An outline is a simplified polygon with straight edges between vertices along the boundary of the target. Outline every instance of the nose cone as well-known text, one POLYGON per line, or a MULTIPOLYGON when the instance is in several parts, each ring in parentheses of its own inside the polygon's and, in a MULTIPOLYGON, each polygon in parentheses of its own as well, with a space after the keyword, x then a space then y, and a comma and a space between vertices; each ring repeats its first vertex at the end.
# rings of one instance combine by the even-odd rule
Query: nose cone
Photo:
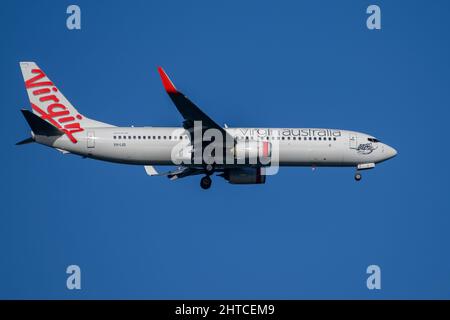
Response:
POLYGON ((397 151, 393 148, 391 146, 385 145, 384 149, 385 157, 386 155, 386 160, 394 157, 397 155, 397 151))

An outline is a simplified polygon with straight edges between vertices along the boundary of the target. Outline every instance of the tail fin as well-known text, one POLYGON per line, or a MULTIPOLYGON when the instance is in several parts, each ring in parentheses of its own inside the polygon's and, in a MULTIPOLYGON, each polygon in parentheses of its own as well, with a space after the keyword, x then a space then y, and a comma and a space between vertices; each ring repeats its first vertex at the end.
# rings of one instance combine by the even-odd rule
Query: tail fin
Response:
POLYGON ((87 118, 80 114, 73 105, 69 102, 58 88, 34 62, 20 62, 20 65, 26 88, 31 105, 34 114, 45 120, 68 135, 72 142, 76 143, 76 139, 73 135, 78 132, 83 132, 85 127, 105 127, 110 125, 87 118))

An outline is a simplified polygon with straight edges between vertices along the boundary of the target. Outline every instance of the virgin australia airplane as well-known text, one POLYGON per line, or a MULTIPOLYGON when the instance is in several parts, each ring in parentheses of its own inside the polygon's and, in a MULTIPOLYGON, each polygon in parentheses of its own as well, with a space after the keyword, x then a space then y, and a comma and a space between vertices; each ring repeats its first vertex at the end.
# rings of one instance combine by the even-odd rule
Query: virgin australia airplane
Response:
POLYGON ((21 110, 31 129, 31 137, 17 143, 19 145, 34 142, 54 148, 65 154, 70 153, 94 159, 126 164, 143 165, 149 176, 162 175, 175 179, 195 175, 203 175, 200 184, 203 189, 209 189, 212 182, 211 177, 215 172, 232 184, 264 184, 268 174, 273 174, 279 166, 303 166, 356 167, 355 181, 362 180, 360 171, 374 168, 376 164, 391 158, 397 154, 396 150, 370 135, 358 132, 334 129, 292 128, 234 128, 222 127, 209 117, 175 87, 162 68, 158 68, 164 88, 184 119, 182 128, 172 127, 118 127, 85 117, 68 101, 57 87, 34 62, 21 62, 20 64, 32 110, 21 110), (158 174, 153 165, 170 166, 178 166, 175 170, 158 174))

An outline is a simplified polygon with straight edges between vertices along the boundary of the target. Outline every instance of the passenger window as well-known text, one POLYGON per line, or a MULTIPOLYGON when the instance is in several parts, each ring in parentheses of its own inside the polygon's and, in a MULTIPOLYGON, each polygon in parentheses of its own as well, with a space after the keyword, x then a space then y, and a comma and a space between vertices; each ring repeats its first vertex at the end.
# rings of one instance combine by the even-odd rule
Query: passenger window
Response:
POLYGON ((158 140, 162 139, 161 138, 161 136, 158 136, 158 140))
POLYGON ((334 137, 333 140, 336 141, 336 137, 334 137))

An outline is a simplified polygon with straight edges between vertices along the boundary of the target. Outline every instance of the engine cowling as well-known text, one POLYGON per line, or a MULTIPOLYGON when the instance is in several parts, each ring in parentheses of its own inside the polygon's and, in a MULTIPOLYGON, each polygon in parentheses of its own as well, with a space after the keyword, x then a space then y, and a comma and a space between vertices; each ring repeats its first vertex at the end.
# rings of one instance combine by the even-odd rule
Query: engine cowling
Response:
POLYGON ((272 155, 272 144, 267 141, 243 140, 245 141, 236 141, 234 148, 234 157, 237 163, 240 164, 269 165, 272 155))
POLYGON ((265 173, 265 169, 262 167, 255 168, 240 168, 230 169, 225 172, 223 176, 229 183, 234 184, 264 184, 266 179, 265 173))

